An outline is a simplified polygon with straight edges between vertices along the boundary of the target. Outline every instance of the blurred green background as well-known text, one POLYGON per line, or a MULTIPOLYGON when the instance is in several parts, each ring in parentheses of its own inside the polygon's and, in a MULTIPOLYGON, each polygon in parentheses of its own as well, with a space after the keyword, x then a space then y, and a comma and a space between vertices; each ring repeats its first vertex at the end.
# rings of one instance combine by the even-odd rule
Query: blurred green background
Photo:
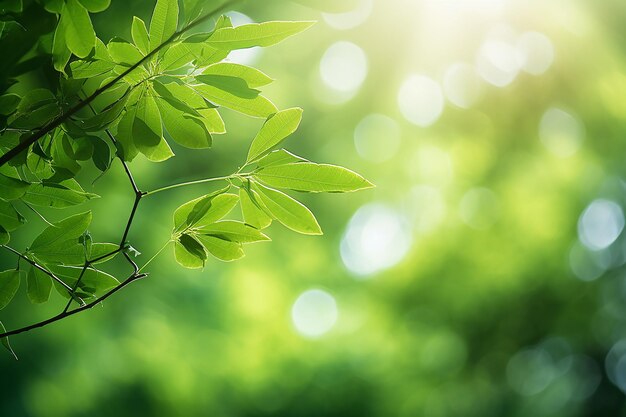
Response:
MULTIPOLYGON (((20 360, 0 355, 0 415, 9 417, 190 416, 626 416, 626 242, 624 238, 626 97, 626 4, 621 0, 584 1, 494 0, 353 0, 326 2, 346 11, 329 15, 288 1, 249 1, 230 14, 235 24, 269 20, 319 20, 312 29, 269 50, 237 52, 229 59, 256 66, 278 81, 264 91, 280 108, 303 106, 306 115, 299 131, 288 142, 286 148, 315 161, 345 165, 367 176, 378 188, 354 194, 301 196, 317 215, 326 235, 319 237, 298 236, 275 224, 269 231, 274 242, 248 246, 246 258, 230 265, 211 260, 203 271, 188 272, 176 265, 169 250, 149 266, 150 275, 97 308, 43 329, 11 338, 20 360)), ((261 121, 226 112, 228 131, 207 152, 176 149, 177 157, 158 166, 139 159, 131 165, 142 189, 232 172, 237 167, 261 121)), ((129 239, 143 254, 142 263, 168 239, 175 207, 215 188, 204 184, 146 199, 129 239)), ((89 204, 96 220, 91 233, 100 241, 117 241, 133 197, 119 164, 91 187, 95 172, 85 174, 86 189, 104 197, 89 204)), ((154 2, 113 0, 110 10, 92 17, 100 38, 129 37, 132 14, 148 20, 154 2)), ((23 285, 19 296, 0 316, 10 329, 50 315, 59 305, 29 306, 23 285)), ((15 247, 27 245, 33 234, 15 239, 15 247)), ((3 253, 0 263, 7 268, 16 261, 3 253)), ((44 226, 33 219, 29 226, 34 234, 44 226)))

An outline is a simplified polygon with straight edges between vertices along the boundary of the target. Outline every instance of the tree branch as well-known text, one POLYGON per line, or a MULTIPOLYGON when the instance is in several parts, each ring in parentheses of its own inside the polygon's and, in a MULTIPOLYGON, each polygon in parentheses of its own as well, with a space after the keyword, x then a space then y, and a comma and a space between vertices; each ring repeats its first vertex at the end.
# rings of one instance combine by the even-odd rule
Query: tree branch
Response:
POLYGON ((64 311, 53 317, 34 324, 0 334, 0 339, 25 332, 37 328, 43 327, 83 311, 90 309, 101 302, 105 300, 131 283, 148 275, 144 273, 139 274, 133 273, 131 276, 102 296, 89 303, 70 311, 64 311))

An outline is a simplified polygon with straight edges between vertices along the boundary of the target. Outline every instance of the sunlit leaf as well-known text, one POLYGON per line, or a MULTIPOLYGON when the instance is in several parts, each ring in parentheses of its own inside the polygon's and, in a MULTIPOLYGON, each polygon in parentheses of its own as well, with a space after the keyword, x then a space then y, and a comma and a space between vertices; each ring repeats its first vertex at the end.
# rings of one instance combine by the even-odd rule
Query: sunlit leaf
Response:
POLYGON ((183 234, 174 244, 175 258, 178 263, 182 266, 189 269, 198 269, 204 267, 207 257, 206 251, 202 244, 198 242, 195 238, 187 234, 183 234))
POLYGON ((249 88, 255 88, 267 85, 274 81, 273 79, 257 69, 243 65, 234 63, 221 62, 208 66, 202 71, 202 75, 195 76, 201 83, 204 76, 211 75, 235 77, 244 80, 249 88))
POLYGON ((259 184, 253 183, 251 187, 258 193, 260 201, 273 217, 285 226, 295 231, 303 234, 318 235, 322 234, 321 228, 314 216, 308 208, 298 201, 279 191, 263 186, 259 184))
POLYGON ((207 43, 218 48, 230 50, 249 48, 257 46, 266 47, 276 44, 286 39, 311 27, 315 22, 306 21, 298 22, 276 21, 243 25, 232 28, 223 28, 215 31, 207 43))
POLYGON ((225 193, 228 188, 224 188, 213 193, 196 199, 184 204, 177 209, 174 214, 174 228, 177 231, 187 228, 209 224, 218 221, 228 214, 236 205, 238 201, 238 195, 225 193))
POLYGON ((228 220, 224 221, 220 221, 201 227, 196 232, 203 235, 210 235, 225 240, 243 243, 248 243, 271 240, 270 238, 255 228, 241 222, 235 221, 228 220))
POLYGON ((156 4, 150 23, 150 50, 154 50, 161 44, 168 39, 175 33, 178 21, 178 0, 157 0, 156 4))
POLYGON ((65 38, 69 50, 77 56, 83 58, 87 56, 95 46, 96 36, 87 9, 77 0, 67 0, 61 14, 61 19, 65 28, 65 38))
POLYGON ((279 165, 273 165, 265 167, 254 173, 254 177, 260 180, 264 183, 272 187, 283 188, 300 191, 317 192, 350 192, 370 188, 374 186, 363 177, 348 169, 338 166, 323 164, 317 164, 310 162, 301 162, 279 165))
POLYGON ((242 258, 244 254, 241 243, 231 241, 208 235, 198 235, 196 237, 209 253, 218 259, 227 262, 233 261, 242 258))
POLYGON ((252 190, 241 188, 239 192, 241 210, 245 222, 258 229, 263 229, 269 226, 272 222, 272 218, 260 207, 260 203, 254 202, 259 200, 258 194, 252 190), (252 195, 255 201, 249 196, 252 195))
POLYGON ((247 156, 246 163, 252 162, 282 142, 287 137, 296 131, 301 121, 303 112, 301 108, 293 108, 278 112, 270 117, 265 123, 253 140, 247 156))
POLYGON ((145 55, 150 51, 150 45, 149 36, 144 21, 138 17, 134 16, 131 28, 131 33, 133 41, 136 47, 145 55))

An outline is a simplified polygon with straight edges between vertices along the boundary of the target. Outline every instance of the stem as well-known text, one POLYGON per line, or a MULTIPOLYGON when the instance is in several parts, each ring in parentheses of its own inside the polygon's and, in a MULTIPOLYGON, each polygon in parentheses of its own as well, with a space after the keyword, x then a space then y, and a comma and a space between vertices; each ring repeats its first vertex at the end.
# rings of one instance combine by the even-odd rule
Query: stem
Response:
POLYGON ((85 107, 101 94, 109 89, 141 65, 150 59, 166 46, 175 41, 182 35, 189 30, 208 20, 218 13, 241 0, 229 0, 189 24, 173 34, 166 40, 122 73, 106 84, 98 89, 92 94, 84 100, 80 101, 75 105, 59 115, 7 152, 0 157, 0 167, 4 165, 13 158, 28 148, 37 141, 59 126, 73 115, 85 107))
POLYGON ((177 188, 206 183, 226 180, 233 179, 236 175, 230 175, 228 176, 218 177, 187 182, 175 184, 157 189, 146 193, 145 196, 148 196, 165 191, 177 188))
POLYGON ((36 328, 43 327, 50 324, 83 311, 91 308, 108 298, 129 284, 139 279, 146 277, 148 274, 138 274, 134 273, 119 285, 115 287, 102 296, 91 302, 73 310, 69 311, 64 311, 51 318, 42 321, 34 324, 0 334, 0 339, 28 331, 36 328))
POLYGON ((63 281, 54 274, 43 267, 33 260, 32 260, 16 250, 6 245, 2 245, 1 247, 9 251, 18 256, 18 258, 22 259, 52 278, 66 289, 71 297, 73 296, 73 289, 63 281))
POLYGON ((137 272, 140 272, 146 267, 162 253, 172 241, 173 240, 169 240, 162 248, 145 263, 142 267, 137 270, 137 272))

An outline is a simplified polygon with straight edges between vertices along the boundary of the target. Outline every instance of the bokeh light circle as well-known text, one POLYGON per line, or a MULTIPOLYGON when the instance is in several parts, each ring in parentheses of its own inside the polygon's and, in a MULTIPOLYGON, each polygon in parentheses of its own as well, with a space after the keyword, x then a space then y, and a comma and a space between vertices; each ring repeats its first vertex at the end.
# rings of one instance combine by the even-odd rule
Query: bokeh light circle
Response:
POLYGON ((320 62, 320 75, 324 83, 330 88, 339 92, 353 92, 359 89, 367 76, 368 70, 368 64, 367 57, 363 49, 353 43, 345 41, 340 41, 331 45, 325 52, 320 62))
POLYGON ((341 13, 322 13, 322 16, 325 22, 331 27, 335 29, 344 30, 352 29, 364 23, 368 19, 372 12, 374 3, 373 0, 360 0, 356 7, 349 11, 341 13))
POLYGON ((584 136, 584 129, 582 123, 572 114, 560 108, 550 107, 543 115, 540 122, 539 131, 539 137, 543 145, 554 155, 563 158, 571 156, 577 152, 581 146, 584 136))
POLYGON ((533 75, 541 75, 549 69, 554 60, 554 48, 552 43, 546 35, 538 32, 526 32, 520 36, 517 43, 517 47, 520 54, 522 70, 533 75))
POLYGON ((332 329, 336 322, 338 317, 338 311, 337 304, 334 297, 327 292, 319 289, 312 289, 304 292, 297 298, 292 307, 291 314, 293 323, 298 333, 308 338, 317 338, 325 334, 332 329))
POLYGON ((578 221, 578 233, 581 243, 591 250, 601 250, 606 248, 615 242, 623 230, 625 222, 624 215, 621 207, 616 203, 612 201, 603 199, 597 199, 592 202, 584 211, 578 221))
POLYGON ((407 254, 412 242, 411 230, 404 216, 395 209, 385 204, 377 203, 371 203, 360 208, 350 220, 340 246, 341 257, 346 267, 351 271, 360 276, 367 276, 387 269, 399 263, 407 254))
POLYGON ((441 87, 437 82, 430 78, 420 75, 412 75, 404 81, 399 90, 397 99, 399 107, 404 117, 413 124, 423 127, 429 126, 438 120, 443 111, 444 105, 444 99, 441 87))
POLYGON ((497 87, 504 87, 508 85, 515 79, 519 72, 521 67, 521 58, 517 48, 508 42, 497 39, 489 39, 483 43, 479 51, 476 63, 477 73, 487 82, 497 87))
POLYGON ((447 99, 453 104, 462 108, 470 108, 479 98, 481 91, 481 81, 474 67, 466 63, 455 63, 446 70, 443 81, 443 88, 447 99))

